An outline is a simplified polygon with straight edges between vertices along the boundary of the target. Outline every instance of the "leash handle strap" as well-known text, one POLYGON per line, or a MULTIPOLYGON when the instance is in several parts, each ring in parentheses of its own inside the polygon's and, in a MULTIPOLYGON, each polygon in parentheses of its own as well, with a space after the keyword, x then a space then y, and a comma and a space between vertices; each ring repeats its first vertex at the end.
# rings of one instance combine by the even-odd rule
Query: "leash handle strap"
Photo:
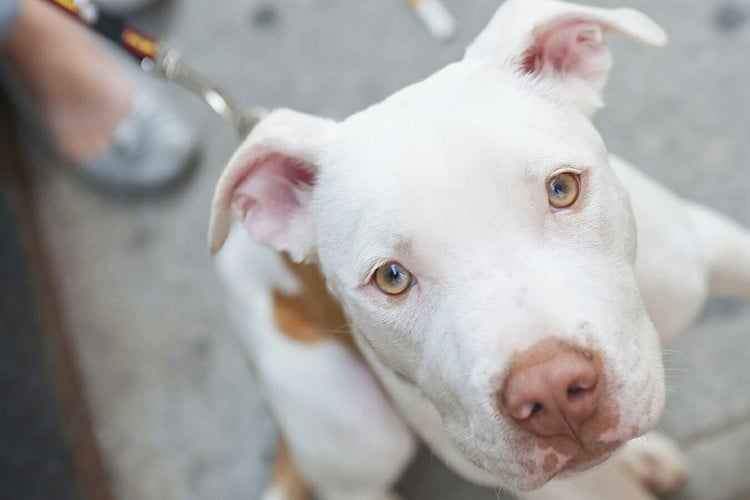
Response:
POLYGON ((267 113, 263 108, 259 107, 246 111, 217 86, 184 64, 180 52, 169 48, 155 39, 127 25, 124 18, 102 11, 90 0, 47 0, 52 4, 82 22, 101 35, 119 45, 136 58, 144 70, 181 85, 200 97, 205 102, 220 116, 233 125, 242 140, 267 113))
POLYGON ((182 56, 177 50, 169 48, 155 39, 127 25, 123 18, 100 10, 91 0, 46 0, 87 25, 98 33, 122 47, 137 59, 144 71, 158 75, 164 79, 178 83, 197 95, 219 115, 232 125, 242 140, 268 112, 259 106, 247 111, 241 107, 221 89, 183 63, 182 56))
POLYGON ((83 22, 101 35, 119 45, 127 51, 140 62, 147 59, 155 62, 160 51, 160 44, 153 38, 129 26, 123 18, 100 10, 89 0, 48 0, 49 2, 83 22))

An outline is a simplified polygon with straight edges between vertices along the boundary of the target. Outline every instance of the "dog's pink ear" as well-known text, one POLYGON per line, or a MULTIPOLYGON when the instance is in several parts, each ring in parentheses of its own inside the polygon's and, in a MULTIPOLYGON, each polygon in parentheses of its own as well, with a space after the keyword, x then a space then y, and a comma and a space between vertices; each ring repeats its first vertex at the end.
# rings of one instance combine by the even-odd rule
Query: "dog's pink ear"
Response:
POLYGON ((318 172, 317 157, 320 142, 332 125, 330 121, 286 110, 278 110, 266 117, 238 149, 223 172, 215 188, 209 232, 209 249, 213 254, 222 247, 230 228, 232 211, 256 241, 289 253, 294 260, 302 260, 310 254, 312 243, 312 232, 309 216, 309 206, 313 187, 318 172))
POLYGON ((604 35, 609 29, 651 46, 663 46, 667 40, 667 35, 661 27, 641 12, 629 8, 608 9, 583 6, 556 0, 506 0, 485 29, 466 52, 466 60, 483 60, 496 64, 508 65, 523 73, 539 77, 558 85, 582 112, 590 116, 603 105, 601 91, 605 84, 612 64, 610 53, 603 40, 604 35))

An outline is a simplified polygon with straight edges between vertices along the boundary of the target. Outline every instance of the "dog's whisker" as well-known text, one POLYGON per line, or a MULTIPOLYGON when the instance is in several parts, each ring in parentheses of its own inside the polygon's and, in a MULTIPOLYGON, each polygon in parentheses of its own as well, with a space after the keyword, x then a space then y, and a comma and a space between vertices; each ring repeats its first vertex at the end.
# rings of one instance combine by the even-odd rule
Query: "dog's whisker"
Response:
POLYGON ((686 354, 675 351, 668 352, 662 351, 662 358, 665 362, 674 363, 682 363, 686 362, 690 357, 686 354))
POLYGON ((684 352, 672 349, 666 349, 664 348, 661 350, 663 354, 674 355, 679 355, 685 357, 688 355, 684 352))
POLYGON ((689 374, 694 373, 690 370, 681 368, 667 367, 669 368, 665 368, 665 373, 680 373, 689 374))
POLYGON ((321 331, 325 334, 332 336, 351 335, 352 332, 350 327, 348 324, 344 324, 332 329, 328 329, 321 331))

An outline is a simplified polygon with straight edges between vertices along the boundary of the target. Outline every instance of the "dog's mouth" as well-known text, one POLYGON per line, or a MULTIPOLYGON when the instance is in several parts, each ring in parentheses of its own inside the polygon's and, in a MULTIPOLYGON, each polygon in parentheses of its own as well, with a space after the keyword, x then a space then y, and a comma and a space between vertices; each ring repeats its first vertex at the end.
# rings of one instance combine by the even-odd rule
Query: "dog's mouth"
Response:
POLYGON ((582 449, 565 463, 560 469, 555 472, 553 477, 558 476, 567 476, 575 473, 584 471, 600 464, 604 462, 612 456, 625 442, 610 442, 608 443, 599 443, 590 448, 582 449))
MULTIPOLYGON (((613 456, 617 450, 621 448, 626 441, 598 442, 583 447, 577 444, 569 447, 564 450, 556 450, 552 448, 538 448, 519 453, 519 460, 522 472, 518 474, 514 474, 510 481, 515 489, 522 491, 534 490, 543 486, 553 479, 567 477, 594 467, 604 462, 613 456)), ((497 462, 486 455, 479 459, 475 456, 465 455, 475 466, 494 476, 507 476, 508 471, 503 469, 497 462)))
POLYGON ((537 484, 532 485, 529 489, 536 489, 556 478, 564 478, 585 471, 603 463, 610 458, 620 447, 623 443, 607 443, 605 447, 595 452, 587 449, 582 450, 571 458, 564 461, 560 464, 555 465, 554 462, 542 464, 538 477, 540 478, 537 484))

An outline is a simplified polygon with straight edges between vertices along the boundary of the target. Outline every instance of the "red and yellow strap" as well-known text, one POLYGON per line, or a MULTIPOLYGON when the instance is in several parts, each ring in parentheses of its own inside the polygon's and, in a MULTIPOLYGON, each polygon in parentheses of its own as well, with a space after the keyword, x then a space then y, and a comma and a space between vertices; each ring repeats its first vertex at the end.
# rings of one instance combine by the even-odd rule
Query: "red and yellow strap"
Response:
MULTIPOLYGON (((80 5, 74 0, 48 0, 49 2, 82 21, 100 34, 123 47, 140 61, 147 59, 155 60, 159 50, 159 44, 155 39, 127 25, 124 19, 106 12, 96 10, 95 15, 88 19, 84 19, 80 5)), ((84 10, 97 9, 93 4, 86 2, 84 10)))
POLYGON ((71 14, 78 15, 78 10, 75 0, 48 0, 52 3, 66 11, 71 14))
POLYGON ((134 55, 140 59, 155 59, 158 51, 158 43, 150 37, 130 27, 125 27, 121 34, 121 45, 134 55))

